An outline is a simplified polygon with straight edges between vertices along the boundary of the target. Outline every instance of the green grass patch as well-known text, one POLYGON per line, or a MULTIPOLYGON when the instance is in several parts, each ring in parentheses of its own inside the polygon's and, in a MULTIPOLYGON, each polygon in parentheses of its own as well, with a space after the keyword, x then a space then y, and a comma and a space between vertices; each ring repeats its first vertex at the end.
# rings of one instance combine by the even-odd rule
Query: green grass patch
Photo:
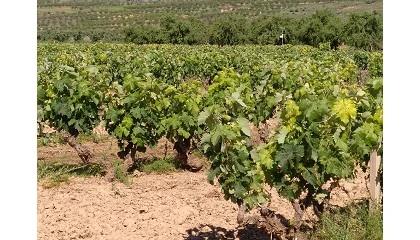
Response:
MULTIPOLYGON (((53 133, 47 133, 37 138, 37 145, 38 147, 49 146, 53 146, 62 144, 66 144, 66 143, 60 135, 60 134, 55 132, 53 133)), ((90 142, 98 143, 106 141, 108 138, 108 136, 101 136, 94 134, 79 134, 76 139, 79 143, 83 143, 90 142)))
POLYGON ((115 179, 126 185, 129 185, 130 183, 127 172, 123 171, 122 165, 123 167, 123 161, 121 160, 117 160, 115 161, 114 162, 114 175, 115 179))
POLYGON ((174 172, 178 171, 180 169, 180 165, 176 158, 160 158, 150 161, 137 161, 136 164, 135 168, 140 171, 147 173, 147 174, 152 173, 158 173, 162 174, 174 172))
POLYGON ((47 133, 37 138, 37 146, 40 147, 47 146, 51 146, 65 143, 61 136, 57 133, 47 133))
POLYGON ((320 221, 315 228, 309 239, 314 240, 379 240, 383 239, 383 221, 382 208, 378 208, 370 212, 366 203, 359 204, 354 204, 344 208, 327 211, 323 214, 320 221))
POLYGON ((49 162, 49 163, 42 161, 37 161, 37 173, 38 181, 43 180, 43 186, 48 188, 60 186, 59 185, 64 182, 67 182, 71 176, 85 176, 83 177, 100 175, 104 174, 104 170, 100 165, 96 164, 85 165, 77 164, 69 164, 49 162))
POLYGON ((76 139, 80 143, 91 142, 98 143, 103 141, 107 139, 106 137, 102 137, 96 134, 92 134, 94 133, 90 134, 79 134, 76 139))

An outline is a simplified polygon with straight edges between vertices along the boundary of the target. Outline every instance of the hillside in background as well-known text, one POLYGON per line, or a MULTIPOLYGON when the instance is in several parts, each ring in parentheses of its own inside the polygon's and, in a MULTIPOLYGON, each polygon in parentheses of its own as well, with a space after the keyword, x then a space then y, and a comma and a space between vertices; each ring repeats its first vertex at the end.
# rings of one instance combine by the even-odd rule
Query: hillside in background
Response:
POLYGON ((247 18, 254 18, 261 15, 266 15, 292 17, 300 17, 312 15, 315 11, 323 9, 330 9, 335 13, 342 17, 346 16, 350 13, 359 12, 369 12, 376 11, 382 14, 383 6, 383 0, 340 0, 332 1, 328 0, 312 2, 305 0, 220 0, 216 1, 212 0, 166 0, 156 1, 134 0, 130 1, 106 0, 38 0, 38 31, 53 30, 53 29, 68 30, 106 29, 113 30, 146 23, 158 23, 161 18, 168 14, 178 16, 184 18, 198 18, 203 20, 210 21, 225 15, 241 16, 247 18))
POLYGON ((74 42, 132 42, 140 44, 149 43, 196 44, 279 44, 283 43, 317 45, 323 42, 331 42, 335 45, 342 43, 366 49, 381 49, 382 41, 382 22, 383 0, 345 0, 314 2, 302 0, 221 0, 217 1, 209 0, 156 0, 152 1, 138 0, 125 1, 111 0, 38 0, 37 41, 74 42), (219 36, 228 31, 235 32, 233 37, 219 36), (284 41, 280 42, 279 35, 285 33, 284 41), (220 38, 229 39, 227 43, 220 43, 220 38), (314 32, 321 36, 312 36, 314 32), (338 34, 343 36, 334 36, 338 34))

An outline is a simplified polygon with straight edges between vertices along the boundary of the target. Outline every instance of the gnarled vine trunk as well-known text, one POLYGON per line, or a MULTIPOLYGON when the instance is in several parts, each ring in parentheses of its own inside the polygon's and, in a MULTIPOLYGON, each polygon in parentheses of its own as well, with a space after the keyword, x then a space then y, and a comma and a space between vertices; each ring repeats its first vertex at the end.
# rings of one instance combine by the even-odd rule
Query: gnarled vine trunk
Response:
MULTIPOLYGON (((129 169, 133 167, 135 158, 136 150, 137 146, 131 142, 130 141, 126 147, 125 147, 123 151, 118 152, 117 155, 119 158, 123 160, 122 169, 124 173, 128 172, 129 169)), ((115 179, 114 165, 111 162, 103 163, 103 165, 105 165, 106 170, 106 174, 105 178, 110 182, 114 181, 115 179)))
POLYGON ((269 126, 267 122, 265 121, 263 121, 258 129, 258 131, 259 137, 261 142, 266 143, 268 142, 269 132, 269 126))
POLYGON ((64 141, 68 143, 71 147, 75 149, 81 159, 84 164, 86 164, 90 163, 90 159, 93 157, 89 150, 84 147, 76 140, 75 136, 73 136, 63 129, 58 129, 58 130, 64 141))
POLYGON ((293 201, 292 205, 295 211, 294 222, 294 227, 296 231, 299 231, 301 224, 302 219, 305 211, 305 206, 302 210, 301 206, 301 202, 300 200, 297 200, 293 201))
POLYGON ((187 139, 175 141, 174 148, 177 152, 177 158, 180 162, 181 164, 190 168, 193 170, 199 170, 203 167, 201 161, 193 156, 190 151, 191 147, 191 139, 189 138, 187 139))
MULTIPOLYGON (((119 158, 123 160, 122 169, 124 173, 128 172, 128 170, 132 168, 134 164, 135 157, 137 146, 131 142, 128 142, 127 146, 125 147, 123 151, 118 152, 117 155, 119 158)), ((107 167, 107 174, 106 176, 107 180, 111 182, 115 179, 113 166, 114 165, 110 164, 107 167)))
POLYGON ((237 202, 237 204, 239 208, 238 207, 237 223, 239 224, 243 223, 244 219, 245 212, 246 208, 246 206, 243 201, 242 199, 238 199, 237 202))
POLYGON ((129 142, 128 146, 126 147, 130 147, 124 150, 124 155, 119 158, 122 158, 124 160, 123 165, 123 171, 126 172, 133 167, 135 159, 136 149, 137 151, 137 145, 132 143, 133 142, 129 142))
POLYGON ((294 222, 293 226, 294 226, 296 233, 300 233, 300 228, 302 224, 302 219, 305 213, 306 209, 312 206, 315 214, 318 217, 320 217, 323 211, 324 207, 324 202, 322 203, 318 203, 318 201, 313 197, 314 193, 314 191, 309 190, 305 198, 301 199, 297 199, 292 202, 292 205, 295 211, 294 222))

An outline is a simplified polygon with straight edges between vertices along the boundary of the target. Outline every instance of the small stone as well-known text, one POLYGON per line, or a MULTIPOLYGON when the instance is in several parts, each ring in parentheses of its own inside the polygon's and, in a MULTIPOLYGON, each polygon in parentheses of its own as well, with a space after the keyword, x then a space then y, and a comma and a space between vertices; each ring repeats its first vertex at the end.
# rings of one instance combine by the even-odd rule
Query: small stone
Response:
POLYGON ((51 203, 52 204, 48 204, 43 208, 46 209, 56 209, 55 205, 51 203))
POLYGON ((133 174, 131 174, 135 177, 138 177, 143 175, 145 174, 137 170, 134 170, 133 174))
POLYGON ((123 225, 125 227, 131 227, 135 225, 136 221, 137 220, 130 218, 128 218, 124 220, 123 225))
POLYGON ((225 237, 225 233, 222 231, 217 231, 217 236, 220 237, 224 238, 225 237))
POLYGON ((146 213, 150 210, 145 206, 144 206, 139 209, 139 213, 146 213))
POLYGON ((207 233, 208 232, 212 232, 212 229, 208 226, 204 226, 203 228, 202 226, 201 232, 207 233))

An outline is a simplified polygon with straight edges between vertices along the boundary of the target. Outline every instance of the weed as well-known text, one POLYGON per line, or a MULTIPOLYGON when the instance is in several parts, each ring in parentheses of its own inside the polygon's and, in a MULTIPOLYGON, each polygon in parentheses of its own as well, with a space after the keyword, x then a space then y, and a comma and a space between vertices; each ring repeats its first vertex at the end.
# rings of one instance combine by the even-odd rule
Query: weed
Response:
POLYGON ((383 218, 381 209, 377 208, 369 212, 367 204, 354 204, 341 209, 326 211, 322 216, 320 221, 309 239, 314 240, 379 240, 383 239, 383 218))
POLYGON ((91 134, 80 134, 77 136, 77 140, 79 143, 92 142, 97 143, 101 142, 107 138, 105 138, 93 133, 91 134))
POLYGON ((85 165, 75 164, 68 164, 49 162, 49 163, 42 161, 38 161, 37 166, 37 173, 38 181, 44 180, 42 185, 47 188, 56 187, 60 185, 60 184, 69 180, 70 176, 93 176, 104 173, 103 169, 100 165, 96 164, 85 165))
MULTIPOLYGON (((46 133, 41 135, 43 136, 39 136, 37 140, 37 146, 39 147, 48 146, 52 146, 60 144, 64 144, 66 143, 60 135, 59 133, 55 132, 53 133, 46 133)), ((109 138, 105 136, 100 136, 96 134, 79 134, 76 139, 79 143, 83 143, 90 142, 98 143, 103 142, 109 138)))
POLYGON ((57 133, 55 132, 53 133, 46 133, 39 137, 38 137, 37 141, 37 145, 38 147, 49 146, 60 144, 64 144, 65 143, 61 136, 57 133))
POLYGON ((180 168, 180 165, 178 161, 174 158, 160 158, 162 159, 157 159, 153 161, 144 161, 136 162, 136 168, 143 172, 148 173, 159 173, 163 174, 178 171, 176 170, 180 168))
POLYGON ((124 163, 120 160, 115 160, 114 163, 114 175, 115 179, 116 179, 122 183, 126 185, 129 185, 130 183, 127 173, 123 171, 122 164, 124 163))

